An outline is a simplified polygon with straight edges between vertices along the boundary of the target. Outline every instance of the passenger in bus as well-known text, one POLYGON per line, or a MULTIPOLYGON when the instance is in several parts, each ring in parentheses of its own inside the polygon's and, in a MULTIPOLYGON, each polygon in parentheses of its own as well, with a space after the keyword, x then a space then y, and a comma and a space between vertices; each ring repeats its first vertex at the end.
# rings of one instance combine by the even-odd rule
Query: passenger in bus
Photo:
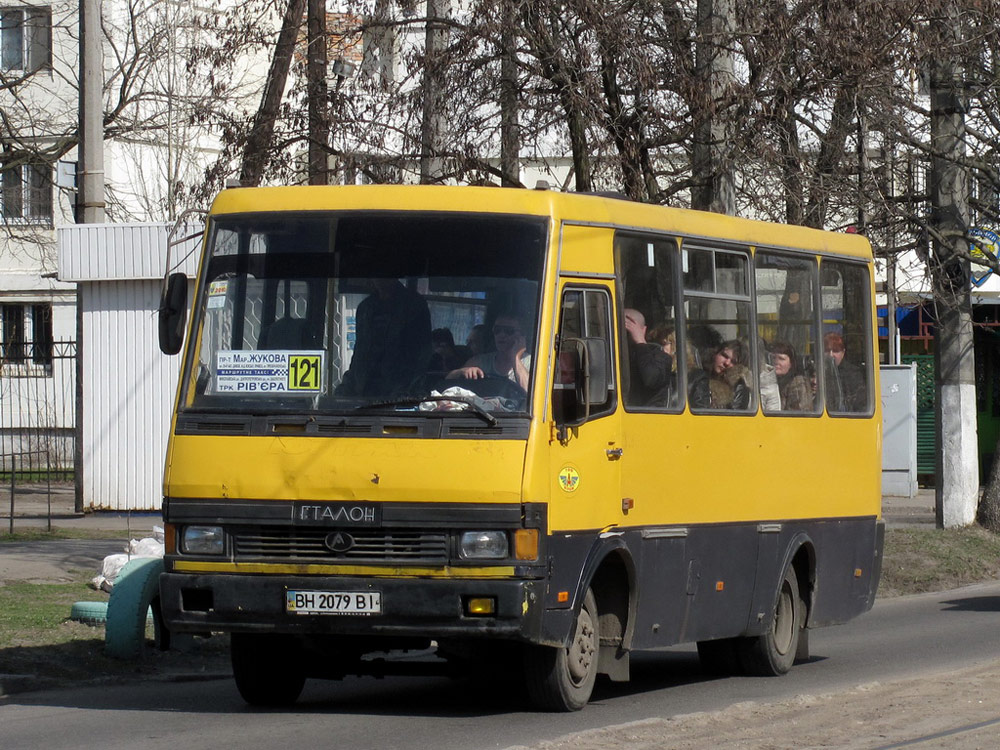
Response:
POLYGON ((337 396, 361 396, 385 398, 405 393, 417 377, 425 373, 432 353, 430 313, 426 302, 420 294, 406 287, 396 279, 379 279, 371 280, 372 293, 359 304, 356 314, 356 343, 350 366, 336 392, 337 396))
POLYGON ((469 357, 477 355, 483 354, 490 350, 491 343, 485 324, 477 324, 472 327, 466 341, 466 347, 470 353, 469 357))
POLYGON ((673 359, 661 345, 647 341, 647 328, 644 315, 636 309, 626 308, 624 312, 624 324, 627 334, 629 373, 629 388, 626 401, 632 406, 643 406, 666 407, 671 403, 673 390, 672 381, 673 359))
MULTIPOLYGON (((668 406, 676 406, 679 392, 678 377, 677 337, 674 327, 667 325, 659 325, 649 329, 646 334, 647 341, 658 346, 670 359, 670 368, 669 379, 670 397, 668 406)), ((696 367, 695 358, 691 349, 688 347, 687 367, 691 368, 696 367)))
MULTIPOLYGON (((688 402, 692 408, 709 408, 711 401, 708 373, 699 365, 699 361, 694 348, 690 342, 685 342, 685 349, 683 365, 687 374, 688 389, 688 402)), ((673 394, 678 394, 678 362, 681 358, 675 355, 678 350, 676 330, 670 326, 661 325, 651 329, 646 336, 651 342, 660 345, 664 352, 672 357, 671 374, 671 386, 673 394)))
POLYGON ((462 352, 455 346, 452 332, 447 328, 438 328, 431 331, 431 340, 433 353, 429 367, 430 372, 448 372, 460 366, 472 356, 466 351, 466 347, 462 347, 462 352))
POLYGON ((527 340, 524 327, 519 318, 512 314, 501 314, 495 320, 492 328, 494 338, 495 350, 473 356, 465 365, 448 373, 445 379, 479 379, 489 377, 508 378, 522 389, 527 391, 531 361, 531 356, 527 351, 527 340))
POLYGON ((749 359, 749 351, 745 344, 737 339, 732 339, 719 346, 709 361, 709 376, 710 408, 722 409, 746 410, 750 408, 752 375, 747 365, 749 359))
POLYGON ((672 326, 660 325, 647 330, 647 341, 659 345, 665 353, 671 357, 673 361, 673 368, 676 372, 676 360, 674 356, 677 348, 675 330, 672 326))
POLYGON ((781 410, 788 411, 811 411, 813 407, 813 400, 809 385, 806 379, 798 370, 798 364, 794 348, 790 345, 781 341, 775 341, 770 344, 769 352, 778 385, 781 402, 781 410))
POLYGON ((834 361, 839 378, 843 399, 842 410, 850 412, 865 411, 867 404, 867 389, 865 383, 865 378, 861 367, 845 358, 846 350, 842 335, 831 331, 824 336, 824 353, 834 361))
POLYGON ((781 407, 780 392, 774 368, 768 361, 767 347, 763 338, 758 338, 759 387, 761 406, 765 412, 773 412, 780 411, 781 407))

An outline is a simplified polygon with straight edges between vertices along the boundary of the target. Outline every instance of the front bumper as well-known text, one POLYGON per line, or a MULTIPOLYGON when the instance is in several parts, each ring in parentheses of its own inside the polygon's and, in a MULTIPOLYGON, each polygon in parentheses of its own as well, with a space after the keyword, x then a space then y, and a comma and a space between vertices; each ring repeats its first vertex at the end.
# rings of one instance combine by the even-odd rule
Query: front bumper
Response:
POLYGON ((160 579, 161 610, 168 629, 178 632, 263 632, 308 635, 348 635, 447 638, 496 638, 552 645, 564 645, 572 622, 572 610, 545 610, 543 606, 544 580, 524 580, 426 579, 378 577, 166 573, 160 579), (381 591, 382 613, 378 615, 306 615, 289 613, 284 610, 287 590, 355 592, 381 591), (494 616, 466 616, 463 601, 468 597, 495 597, 496 611, 494 616))

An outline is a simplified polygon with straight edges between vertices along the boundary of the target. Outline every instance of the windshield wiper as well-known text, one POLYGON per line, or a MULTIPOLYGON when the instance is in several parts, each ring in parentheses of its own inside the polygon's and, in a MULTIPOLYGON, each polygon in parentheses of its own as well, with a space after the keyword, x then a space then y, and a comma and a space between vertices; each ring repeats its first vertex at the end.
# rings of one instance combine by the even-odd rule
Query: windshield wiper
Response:
MULTIPOLYGON (((382 401, 356 407, 355 411, 369 411, 397 407, 418 405, 425 402, 446 402, 450 401, 466 404, 471 412, 485 421, 489 426, 494 427, 500 424, 496 418, 469 398, 461 396, 430 396, 412 397, 382 401)), ((439 414, 442 412, 422 412, 426 414, 439 414)))

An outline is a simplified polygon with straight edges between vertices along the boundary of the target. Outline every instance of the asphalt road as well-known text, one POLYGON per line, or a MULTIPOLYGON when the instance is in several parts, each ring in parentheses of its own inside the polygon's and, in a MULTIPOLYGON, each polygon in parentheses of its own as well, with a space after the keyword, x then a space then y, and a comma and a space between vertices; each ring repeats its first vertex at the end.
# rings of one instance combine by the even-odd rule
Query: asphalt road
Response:
POLYGON ((291 710, 255 712, 243 704, 230 680, 93 687, 12 696, 0 706, 0 744, 5 750, 98 747, 105 749, 208 748, 340 747, 355 750, 469 750, 526 746, 586 729, 722 708, 744 701, 771 701, 849 689, 864 684, 937 673, 1000 658, 1000 582, 949 592, 880 601, 870 613, 849 624, 811 633, 812 661, 798 665, 786 677, 709 679, 700 673, 693 649, 687 648, 633 658, 633 680, 626 684, 599 683, 593 702, 582 713, 544 714, 525 711, 518 696, 489 690, 488 683, 430 678, 353 678, 340 683, 310 681, 300 702, 291 710))

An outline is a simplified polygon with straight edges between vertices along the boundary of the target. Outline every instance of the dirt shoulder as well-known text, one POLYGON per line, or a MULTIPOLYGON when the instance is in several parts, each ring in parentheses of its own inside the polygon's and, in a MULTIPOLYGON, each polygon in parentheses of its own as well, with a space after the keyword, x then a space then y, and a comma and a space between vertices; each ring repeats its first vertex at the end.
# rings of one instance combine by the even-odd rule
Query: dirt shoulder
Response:
POLYGON ((720 711, 681 715, 667 719, 654 719, 581 732, 532 746, 531 750, 716 750, 724 737, 724 747, 745 750, 801 750, 805 748, 837 748, 841 750, 887 750, 906 747, 943 748, 950 750, 991 750, 1000 744, 1000 659, 977 667, 886 683, 872 682, 845 692, 801 696, 776 703, 744 702, 720 711))

